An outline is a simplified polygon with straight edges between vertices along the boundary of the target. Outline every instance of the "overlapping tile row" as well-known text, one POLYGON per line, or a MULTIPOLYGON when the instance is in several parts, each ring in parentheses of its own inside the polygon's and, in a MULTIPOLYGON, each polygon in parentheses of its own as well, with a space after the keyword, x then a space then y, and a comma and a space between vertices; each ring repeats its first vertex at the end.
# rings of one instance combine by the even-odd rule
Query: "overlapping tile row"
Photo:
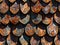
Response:
POLYGON ((0 0, 0 45, 60 45, 60 1, 58 0, 0 0))

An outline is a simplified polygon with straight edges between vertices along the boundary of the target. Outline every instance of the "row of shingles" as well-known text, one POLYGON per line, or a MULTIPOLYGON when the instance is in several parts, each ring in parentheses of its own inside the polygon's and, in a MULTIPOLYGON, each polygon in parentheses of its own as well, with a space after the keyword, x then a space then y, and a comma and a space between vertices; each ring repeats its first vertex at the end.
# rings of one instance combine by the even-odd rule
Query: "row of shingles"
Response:
MULTIPOLYGON (((24 25, 20 23, 19 23, 15 25, 12 24, 10 25, 12 29, 13 31, 13 29, 17 27, 18 28, 23 28, 27 25, 24 25), (18 27, 18 25, 19 25, 19 26, 18 27)), ((13 41, 15 37, 16 38, 18 38, 18 39, 14 41, 17 41, 18 44, 16 45, 21 45, 19 41, 19 38, 21 37, 18 37, 12 34, 12 30, 11 32, 11 36, 13 41), (13 37, 12 38, 12 36, 13 36, 13 37)), ((22 18, 26 17, 27 13, 25 16, 20 10, 17 15, 18 15, 22 18)), ((23 4, 25 3, 21 0, 19 0, 15 1, 19 4, 22 3, 23 4)), ((26 36, 27 37, 25 33, 23 34, 26 40, 26 36)), ((29 3, 30 6, 30 1, 29 0, 26 2, 29 3)), ((28 14, 30 15, 30 11, 28 14)), ((12 15, 14 14, 9 13, 12 15)), ((11 3, 10 6, 12 5, 11 3)), ((28 38, 29 38, 29 37, 28 36, 28 38)), ((27 41, 28 43, 28 40, 27 41)))
MULTIPOLYGON (((32 9, 31 11, 31 20, 34 18, 36 18, 38 14, 42 13, 41 12, 37 13, 32 12, 32 9)), ((37 36, 39 35, 34 34, 33 36, 37 41, 41 40, 42 37, 37 36)), ((41 21, 40 23, 36 25, 31 21, 33 25, 37 27, 39 27, 41 24, 41 28, 43 26, 41 21)), ((36 4, 37 3, 33 3, 31 0, 31 3, 30 8, 36 4)), ((38 44, 41 45, 41 42, 38 44)))
MULTIPOLYGON (((30 41, 31 37, 27 36, 24 31, 23 37, 24 35, 24 39, 28 42, 28 45, 30 45, 30 41)), ((26 17, 27 14, 30 15, 31 17, 31 7, 30 10, 26 15, 25 13, 25 16, 22 12, 21 14, 23 15, 20 15, 22 18, 26 17)), ((30 8, 31 4, 31 0, 27 0, 28 5, 30 8)), ((31 19, 30 17, 30 21, 26 24, 22 26, 24 26, 24 29, 28 23, 31 24, 32 24, 31 19)), ((22 2, 21 1, 21 3, 22 3, 22 2)), ((26 3, 26 2, 25 1, 25 3, 26 3)))
MULTIPOLYGON (((56 21, 53 19, 54 24, 58 25, 58 34, 57 35, 59 36, 58 39, 60 40, 59 38, 60 38, 60 32, 59 33, 60 28, 59 30, 60 26, 57 22, 56 24, 56 21)), ((58 7, 60 4, 60 3, 55 0, 51 1, 53 2, 53 6, 56 6, 58 8, 58 7)), ((60 13, 58 9, 57 10, 56 13, 58 17, 60 17, 60 13)), ((53 45, 55 44, 53 41, 53 45)), ((53 16, 54 16, 54 15, 53 14, 53 16)), ((54 36, 54 38, 55 38, 55 37, 54 36)))
MULTIPOLYGON (((14 26, 11 22, 10 24, 11 28, 11 37, 13 41, 17 42, 17 45, 21 45, 20 41, 19 40, 20 37, 18 37, 14 35, 13 35, 12 31, 17 27, 18 28, 22 28, 26 26, 24 25, 20 23, 19 23, 15 25, 14 26), (18 25, 19 25, 19 26, 18 27, 18 25)), ((21 17, 22 18, 26 17, 25 16, 20 10, 19 11, 16 15, 17 15, 21 17)), ((18 0, 16 1, 18 4, 23 3, 24 4, 22 0, 18 0)), ((14 16, 16 16, 12 14, 10 11, 11 17, 12 15, 14 16)), ((12 5, 10 2, 10 7, 12 5)))
MULTIPOLYGON (((2 36, 0 33, 0 40, 1 42, 5 41, 6 42, 6 40, 7 36, 2 36)), ((0 28, 3 28, 7 26, 5 24, 4 26, 1 22, 0 24, 0 28)), ((7 12, 4 14, 0 13, 0 16, 2 19, 7 12)), ((0 5, 2 3, 1 1, 0 5)), ((7 43, 4 44, 6 45, 7 43)), ((8 3, 8 5, 9 5, 9 4, 8 3)))

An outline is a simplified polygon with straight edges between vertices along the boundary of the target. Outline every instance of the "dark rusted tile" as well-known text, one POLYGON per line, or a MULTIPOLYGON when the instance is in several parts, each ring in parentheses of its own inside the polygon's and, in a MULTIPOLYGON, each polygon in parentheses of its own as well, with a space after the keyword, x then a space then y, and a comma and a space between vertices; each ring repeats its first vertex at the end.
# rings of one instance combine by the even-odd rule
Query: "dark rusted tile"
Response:
POLYGON ((34 24, 38 24, 42 21, 42 17, 39 13, 38 16, 36 18, 32 19, 32 21, 34 24))
POLYGON ((42 6, 38 0, 34 6, 31 6, 31 8, 32 12, 37 13, 41 11, 42 7, 42 6))
POLYGON ((34 34, 34 30, 37 28, 31 26, 30 24, 27 24, 25 28, 25 31, 26 35, 31 36, 34 34))
POLYGON ((7 5, 5 1, 3 1, 0 5, 0 12, 4 14, 5 13, 9 10, 9 6, 7 5))
POLYGON ((11 30, 9 26, 5 27, 5 28, 0 30, 0 34, 3 36, 6 36, 10 34, 10 30, 11 30))
POLYGON ((57 16, 57 14, 54 14, 54 19, 59 25, 60 23, 60 17, 57 16))
POLYGON ((52 45, 52 42, 48 42, 45 38, 44 36, 42 39, 41 37, 41 44, 44 45, 52 45))
POLYGON ((60 39, 58 39, 58 35, 57 34, 54 40, 55 45, 60 45, 60 39))
POLYGON ((43 5, 42 10, 45 14, 48 14, 50 11, 51 5, 52 7, 52 2, 50 2, 47 6, 44 7, 43 5))
POLYGON ((47 27, 47 34, 48 32, 49 36, 53 36, 52 37, 57 35, 58 31, 58 26, 53 23, 53 17, 51 22, 47 27))
POLYGON ((24 39, 23 34, 19 39, 19 40, 21 44, 22 45, 28 45, 28 42, 24 39))
POLYGON ((39 36, 44 36, 46 34, 46 30, 42 29, 38 27, 37 28, 35 31, 35 33, 39 36))
POLYGON ((39 45, 40 41, 41 40, 37 41, 36 39, 33 38, 35 37, 31 37, 30 44, 33 45, 39 45))
POLYGON ((10 15, 6 14, 5 17, 2 18, 1 23, 6 24, 8 24, 10 20, 11 16, 10 18, 10 15))
POLYGON ((15 14, 18 13, 19 9, 19 3, 18 5, 16 1, 10 8, 11 13, 15 14))
POLYGON ((27 15, 26 17, 22 19, 20 17, 19 21, 23 24, 27 24, 30 20, 30 15, 27 15))
POLYGON ((45 17, 42 21, 42 23, 47 25, 51 23, 51 18, 45 17))
POLYGON ((17 45, 17 42, 12 41, 10 33, 7 38, 7 44, 10 45, 17 45))
POLYGON ((13 30, 13 34, 16 36, 21 36, 24 32, 24 28, 20 29, 17 28, 13 30))
POLYGON ((16 15, 16 16, 10 18, 10 22, 13 24, 17 24, 19 21, 19 19, 20 17, 16 15))
POLYGON ((28 3, 25 3, 24 5, 20 3, 20 9, 23 14, 27 14, 30 10, 30 6, 29 8, 28 3))

